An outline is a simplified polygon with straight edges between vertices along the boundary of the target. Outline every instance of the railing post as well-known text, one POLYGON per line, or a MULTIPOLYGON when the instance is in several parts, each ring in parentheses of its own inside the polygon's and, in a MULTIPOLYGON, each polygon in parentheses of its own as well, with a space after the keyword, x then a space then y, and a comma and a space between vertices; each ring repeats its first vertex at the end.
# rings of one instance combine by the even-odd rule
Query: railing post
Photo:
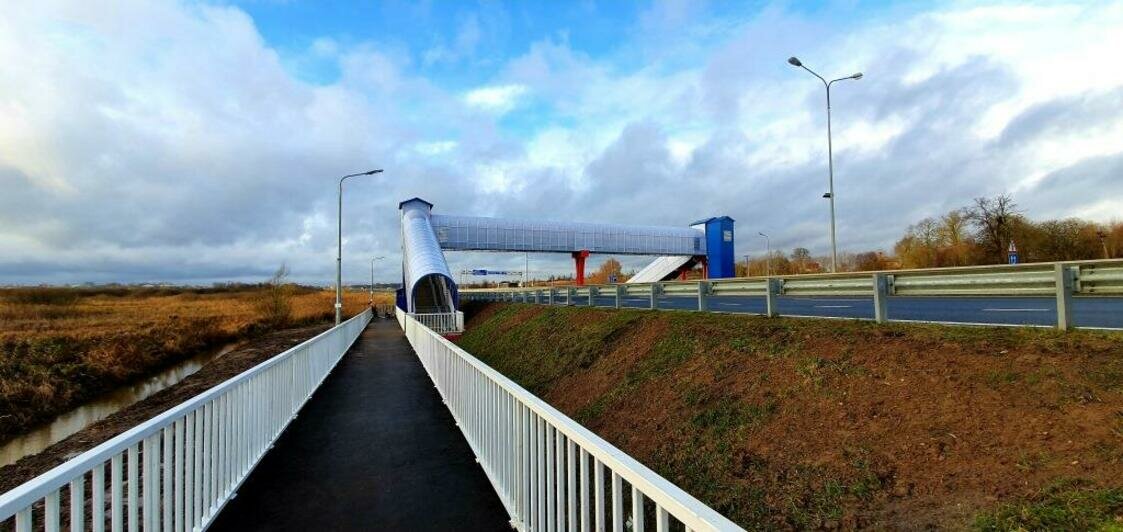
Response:
POLYGON ((1075 284, 1075 276, 1073 270, 1066 265, 1058 263, 1054 265, 1055 286, 1056 292, 1057 324, 1057 328, 1061 330, 1068 330, 1072 328, 1073 289, 1075 284))
POLYGON ((534 293, 533 299, 533 303, 537 305, 541 303, 541 290, 535 290, 534 293))
POLYGON ((574 300, 576 293, 576 289, 571 287, 567 289, 566 306, 570 306, 574 305, 574 300))
POLYGON ((548 294, 547 300, 547 304, 551 306, 554 305, 555 293, 555 289, 551 287, 551 288, 548 289, 547 296, 548 294))
POLYGON ((889 278, 887 274, 883 273, 876 273, 872 275, 873 289, 874 317, 876 323, 884 323, 888 320, 887 307, 887 303, 889 292, 889 278))
POLYGON ((781 280, 776 278, 770 277, 766 279, 766 311, 765 315, 768 317, 775 317, 779 315, 778 302, 778 298, 781 286, 781 280))
POLYGON ((599 290, 595 287, 589 287, 588 300, 588 306, 595 306, 595 297, 599 290))
POLYGON ((662 286, 658 283, 651 283, 650 288, 650 304, 649 309, 658 309, 658 296, 662 286))
POLYGON ((698 282, 698 310, 703 312, 709 309, 707 302, 710 292, 712 286, 711 282, 704 280, 698 282))
POLYGON ((620 284, 615 285, 615 290, 614 307, 617 309, 621 308, 623 298, 625 294, 626 289, 625 285, 620 284))

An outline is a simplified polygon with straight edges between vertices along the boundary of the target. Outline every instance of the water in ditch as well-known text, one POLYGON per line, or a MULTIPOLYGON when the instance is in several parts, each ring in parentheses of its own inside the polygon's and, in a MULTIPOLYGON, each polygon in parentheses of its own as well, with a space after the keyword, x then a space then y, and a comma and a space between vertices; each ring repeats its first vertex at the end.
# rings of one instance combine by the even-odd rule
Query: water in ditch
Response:
POLYGON ((83 429, 89 425, 177 383, 201 369, 206 363, 235 349, 240 343, 236 342, 196 355, 139 382, 124 386, 56 417, 55 419, 9 441, 0 446, 0 467, 14 463, 23 457, 35 454, 83 429))

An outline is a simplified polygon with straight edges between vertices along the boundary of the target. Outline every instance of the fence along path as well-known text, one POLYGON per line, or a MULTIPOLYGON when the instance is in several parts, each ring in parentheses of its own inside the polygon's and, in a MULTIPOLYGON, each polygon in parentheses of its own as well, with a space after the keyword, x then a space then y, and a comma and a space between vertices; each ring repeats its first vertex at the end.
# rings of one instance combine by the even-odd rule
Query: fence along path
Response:
POLYGON ((67 525, 73 530, 168 530, 203 529, 210 525, 252 470, 370 321, 370 310, 296 346, 123 433, 0 496, 0 529, 14 528, 19 532, 40 528, 51 532, 67 525))
POLYGON ((507 510, 516 529, 528 531, 581 530, 611 530, 621 532, 627 529, 637 532, 645 530, 741 530, 740 527, 485 364, 399 309, 398 320, 507 510))

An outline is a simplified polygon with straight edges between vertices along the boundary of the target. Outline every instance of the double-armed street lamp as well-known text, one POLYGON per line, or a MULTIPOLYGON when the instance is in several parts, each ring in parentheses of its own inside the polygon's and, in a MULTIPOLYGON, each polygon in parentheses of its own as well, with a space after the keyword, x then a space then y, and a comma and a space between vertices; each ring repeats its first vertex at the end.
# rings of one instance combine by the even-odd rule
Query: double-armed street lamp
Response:
POLYGON ((369 171, 346 175, 339 179, 338 194, 337 229, 336 289, 335 312, 335 325, 339 325, 342 320, 342 290, 341 267, 342 233, 342 205, 343 185, 345 180, 354 177, 371 175, 381 173, 383 169, 377 169, 369 171))
POLYGON ((837 272, 837 253, 835 219, 835 197, 833 185, 833 149, 831 135, 831 117, 830 88, 834 82, 846 80, 860 80, 863 76, 861 72, 848 76, 828 81, 818 74, 807 67, 796 57, 789 57, 788 63, 796 67, 802 68, 812 74, 822 82, 826 89, 828 148, 829 184, 828 192, 823 196, 830 201, 830 214, 831 258, 832 272, 837 272))

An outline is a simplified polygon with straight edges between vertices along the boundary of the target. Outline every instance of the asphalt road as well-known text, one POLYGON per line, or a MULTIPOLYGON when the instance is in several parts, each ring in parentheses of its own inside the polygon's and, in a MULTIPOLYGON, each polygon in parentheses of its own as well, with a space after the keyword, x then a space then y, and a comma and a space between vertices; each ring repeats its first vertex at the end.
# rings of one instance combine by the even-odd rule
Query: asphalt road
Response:
MULTIPOLYGON (((1052 298, 1027 297, 889 297, 888 316, 893 321, 930 321, 939 322, 1054 326, 1056 322, 1056 303, 1052 298)), ((872 297, 849 296, 843 297, 800 297, 780 296, 779 301, 780 315, 872 319, 874 315, 872 297)), ((1123 297, 1075 297, 1073 316, 1076 327, 1123 328, 1123 297)), ((765 298, 750 296, 711 296, 708 301, 708 311, 764 314, 765 298)), ((697 298, 690 296, 664 296, 657 299, 658 307, 664 309, 693 310, 697 308, 697 298)), ((648 297, 627 297, 622 300, 622 306, 630 308, 649 308, 648 297)), ((614 307, 614 296, 595 297, 594 306, 614 307)), ((574 304, 587 305, 587 298, 577 297, 574 304)), ((555 299, 555 304, 565 304, 565 294, 555 299)))

